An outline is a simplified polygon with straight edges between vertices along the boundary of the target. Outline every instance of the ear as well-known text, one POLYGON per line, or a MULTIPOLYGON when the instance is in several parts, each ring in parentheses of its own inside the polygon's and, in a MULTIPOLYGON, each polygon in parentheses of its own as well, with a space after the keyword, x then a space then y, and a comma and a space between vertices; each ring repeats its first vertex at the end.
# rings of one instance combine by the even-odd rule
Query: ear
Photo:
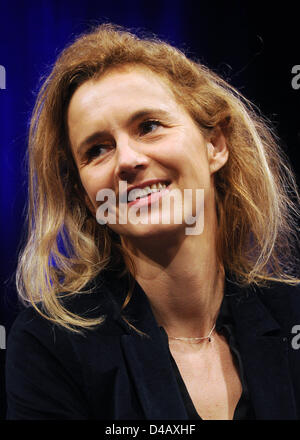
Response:
POLYGON ((229 156, 229 152, 227 146, 226 139, 222 132, 217 137, 211 140, 207 145, 207 152, 210 171, 211 175, 223 167, 227 161, 229 156))

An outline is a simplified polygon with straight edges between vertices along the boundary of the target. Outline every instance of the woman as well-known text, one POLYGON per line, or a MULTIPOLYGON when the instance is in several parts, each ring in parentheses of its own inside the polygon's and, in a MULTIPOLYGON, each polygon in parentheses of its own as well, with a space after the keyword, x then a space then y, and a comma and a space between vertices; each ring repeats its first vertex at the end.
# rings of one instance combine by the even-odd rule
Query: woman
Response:
POLYGON ((29 229, 28 240, 20 258, 16 284, 22 299, 33 306, 20 313, 9 336, 7 362, 8 419, 268 419, 300 418, 300 391, 297 373, 300 363, 300 354, 291 347, 292 327, 300 321, 299 280, 293 271, 293 262, 297 208, 290 195, 291 191, 298 197, 294 178, 267 123, 256 114, 248 101, 210 70, 188 59, 178 50, 158 40, 142 39, 115 26, 106 24, 79 38, 62 53, 40 91, 32 119, 29 147, 30 177, 29 229), (115 197, 115 206, 105 204, 111 191, 115 197), (173 199, 170 194, 187 194, 191 197, 173 199), (204 195, 199 209, 196 194, 204 195))

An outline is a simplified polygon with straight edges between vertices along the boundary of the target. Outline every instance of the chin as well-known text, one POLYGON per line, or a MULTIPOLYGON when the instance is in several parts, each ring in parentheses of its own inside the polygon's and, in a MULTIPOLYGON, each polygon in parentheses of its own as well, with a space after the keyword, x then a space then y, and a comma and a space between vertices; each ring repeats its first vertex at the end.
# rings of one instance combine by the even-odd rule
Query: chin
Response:
POLYGON ((184 233, 185 224, 128 224, 126 225, 113 225, 112 230, 121 236, 127 239, 131 239, 136 240, 136 239, 159 238, 167 238, 168 234, 171 238, 175 238, 174 234, 179 233, 177 234, 184 233))

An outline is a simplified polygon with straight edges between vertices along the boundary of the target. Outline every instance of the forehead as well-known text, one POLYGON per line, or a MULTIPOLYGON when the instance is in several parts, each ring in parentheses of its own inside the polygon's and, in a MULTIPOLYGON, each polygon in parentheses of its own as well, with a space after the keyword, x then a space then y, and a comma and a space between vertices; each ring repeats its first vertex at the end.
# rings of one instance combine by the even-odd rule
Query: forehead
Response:
POLYGON ((126 66, 126 67, 110 70, 98 79, 91 79, 82 84, 74 93, 71 99, 68 110, 68 119, 73 118, 76 114, 90 112, 92 108, 97 108, 101 113, 114 108, 124 107, 130 110, 130 108, 145 104, 158 106, 162 109, 178 106, 167 80, 161 77, 149 69, 138 66, 126 66))

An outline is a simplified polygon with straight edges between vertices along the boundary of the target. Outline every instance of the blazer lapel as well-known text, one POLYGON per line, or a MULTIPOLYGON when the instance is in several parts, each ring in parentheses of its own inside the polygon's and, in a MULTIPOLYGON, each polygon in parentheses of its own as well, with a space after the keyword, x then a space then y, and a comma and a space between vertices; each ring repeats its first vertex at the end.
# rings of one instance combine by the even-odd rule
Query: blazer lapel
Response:
MULTIPOLYGON (((288 329, 282 329, 255 292, 236 286, 227 279, 225 293, 229 298, 229 302, 236 330, 236 337, 242 359, 250 395, 257 419, 281 420, 298 418, 288 359, 288 329)), ((146 419, 154 420, 165 419, 173 420, 188 419, 184 404, 172 368, 167 343, 154 317, 148 300, 142 288, 136 283, 132 298, 126 308, 126 316, 130 322, 146 336, 142 336, 130 328, 120 316, 120 307, 115 314, 115 318, 127 333, 121 337, 122 348, 146 419)), ((285 298, 278 302, 280 308, 286 306, 287 302, 285 298)), ((289 310, 285 310, 285 315, 289 314, 289 310)))
MULTIPOLYGON (((136 282, 136 286, 131 300, 126 308, 126 316, 131 323, 146 335, 142 336, 129 328, 125 323, 126 329, 128 334, 121 336, 121 342, 125 357, 146 419, 158 420, 163 419, 175 420, 188 418, 175 377, 173 373, 169 353, 167 340, 164 340, 164 334, 158 326, 153 314, 147 298, 140 286, 136 282)), ((119 318, 120 325, 124 326, 124 321, 119 318)))
POLYGON ((231 308, 236 327, 236 335, 242 357, 251 400, 254 406, 255 412, 258 419, 297 419, 296 407, 288 360, 288 339, 281 328, 261 301, 255 292, 240 292, 230 296, 231 308))

